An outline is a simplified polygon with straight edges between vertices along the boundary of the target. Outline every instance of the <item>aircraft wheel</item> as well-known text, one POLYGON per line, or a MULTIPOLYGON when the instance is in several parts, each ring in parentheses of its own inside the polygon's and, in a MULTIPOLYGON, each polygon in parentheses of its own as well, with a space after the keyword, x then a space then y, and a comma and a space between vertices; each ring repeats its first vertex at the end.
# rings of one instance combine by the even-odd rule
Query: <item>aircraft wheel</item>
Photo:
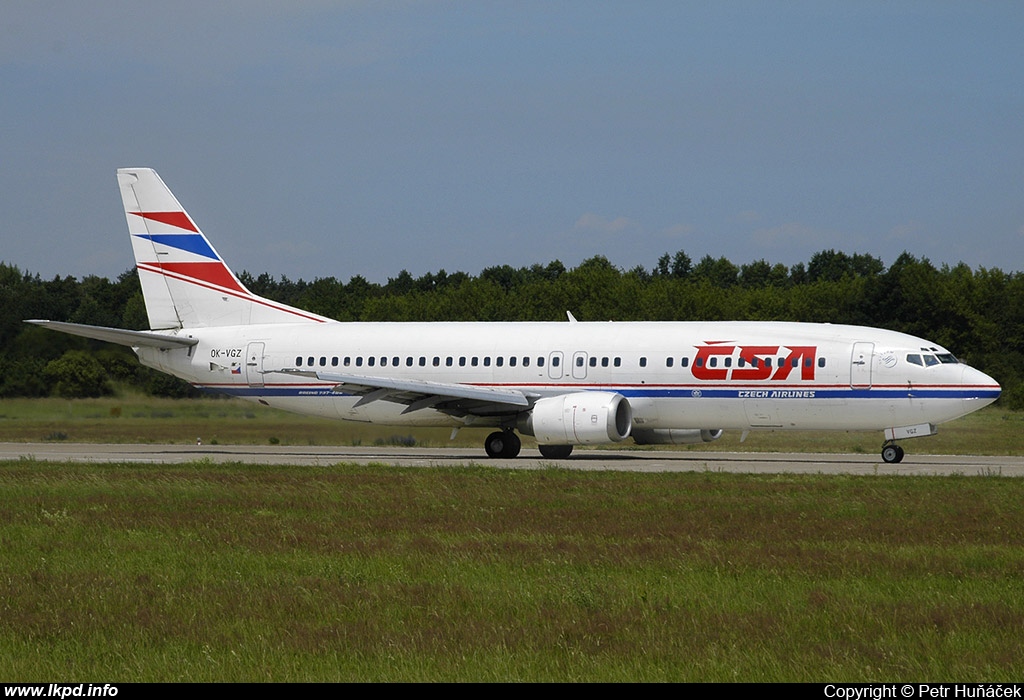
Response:
POLYGON ((513 458, 517 457, 521 449, 521 441, 517 434, 511 430, 507 430, 504 437, 505 443, 501 456, 507 458, 513 458))
POLYGON ((550 459, 564 459, 569 457, 573 449, 573 445, 548 445, 546 444, 538 446, 540 452, 543 457, 550 459))
POLYGON ((485 441, 485 450, 488 456, 492 458, 514 458, 519 454, 521 447, 521 442, 517 435, 511 430, 504 430, 502 431, 496 431, 490 434, 485 441))
POLYGON ((901 462, 905 454, 903 448, 896 444, 888 444, 883 447, 881 454, 883 461, 887 463, 897 463, 901 462))
POLYGON ((486 438, 484 447, 486 452, 489 457, 494 458, 500 457, 504 447, 504 431, 497 431, 492 433, 486 438))

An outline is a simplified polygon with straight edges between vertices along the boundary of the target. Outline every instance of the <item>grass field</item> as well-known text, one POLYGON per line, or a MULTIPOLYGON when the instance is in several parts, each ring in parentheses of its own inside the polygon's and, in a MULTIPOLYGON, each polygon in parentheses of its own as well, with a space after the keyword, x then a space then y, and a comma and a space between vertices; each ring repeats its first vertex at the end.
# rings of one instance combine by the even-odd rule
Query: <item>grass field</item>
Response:
POLYGON ((52 464, 25 460, 0 465, 0 677, 7 681, 853 681, 1020 681, 1024 670, 1024 480, 1001 477, 891 477, 580 472, 567 470, 409 469, 337 465, 325 468, 195 464, 174 466, 52 464))
MULTIPOLYGON (((0 679, 7 681, 889 681, 1020 681, 1024 664, 1024 480, 991 475, 942 477, 632 473, 552 469, 502 470, 483 467, 423 469, 344 465, 314 468, 198 462, 179 466, 48 463, 24 459, 0 464, 0 679)), ((92 401, 6 401, 0 404, 0 441, 42 440, 241 443, 360 444, 414 440, 419 444, 447 444, 448 431, 405 431, 312 420, 229 400, 167 401, 125 397, 92 401)), ((913 451, 1020 454, 1022 415, 989 408, 941 428, 939 436, 907 443, 913 451)), ((740 446, 736 435, 697 449, 877 451, 880 435, 851 433, 756 433, 740 446)), ((483 432, 466 430, 455 444, 479 446, 483 432)))

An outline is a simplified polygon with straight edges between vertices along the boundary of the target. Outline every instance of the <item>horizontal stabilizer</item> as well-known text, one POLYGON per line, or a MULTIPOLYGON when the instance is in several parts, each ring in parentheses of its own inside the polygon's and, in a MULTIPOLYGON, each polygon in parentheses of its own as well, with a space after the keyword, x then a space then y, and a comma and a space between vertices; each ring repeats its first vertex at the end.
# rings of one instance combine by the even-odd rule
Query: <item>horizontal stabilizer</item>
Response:
POLYGON ((191 338, 174 336, 155 332, 137 331, 46 320, 27 320, 26 322, 69 334, 134 347, 146 346, 167 349, 193 346, 197 344, 198 340, 191 338))

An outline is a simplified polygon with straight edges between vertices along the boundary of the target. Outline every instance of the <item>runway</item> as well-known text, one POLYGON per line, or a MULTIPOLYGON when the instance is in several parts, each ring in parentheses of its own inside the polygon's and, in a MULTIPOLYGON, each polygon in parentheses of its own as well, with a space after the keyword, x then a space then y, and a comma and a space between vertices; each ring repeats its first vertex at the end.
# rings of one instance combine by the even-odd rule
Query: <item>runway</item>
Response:
POLYGON ((577 449, 568 460, 545 459, 534 449, 524 449, 516 459, 489 459, 480 448, 430 448, 323 446, 182 445, 49 443, 0 443, 0 459, 72 462, 124 462, 166 464, 180 464, 198 460, 329 467, 339 463, 373 464, 413 467, 468 466, 475 465, 509 469, 539 469, 552 468, 649 472, 709 471, 743 473, 857 474, 1024 476, 1024 457, 908 454, 901 464, 886 464, 875 454, 757 453, 682 451, 595 450, 577 449))

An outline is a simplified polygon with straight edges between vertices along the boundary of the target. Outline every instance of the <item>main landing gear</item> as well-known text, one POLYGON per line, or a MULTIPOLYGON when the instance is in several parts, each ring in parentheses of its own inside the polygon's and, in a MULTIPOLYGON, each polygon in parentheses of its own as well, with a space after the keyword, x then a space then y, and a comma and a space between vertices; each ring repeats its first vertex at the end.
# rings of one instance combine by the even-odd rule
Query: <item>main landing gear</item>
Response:
POLYGON ((889 463, 900 463, 904 456, 904 449, 894 442, 888 442, 883 445, 881 456, 884 462, 889 463))
POLYGON ((492 458, 514 458, 519 454, 521 447, 521 440, 511 428, 491 433, 485 440, 485 450, 488 456, 492 458))
MULTIPOLYGON (((504 429, 490 434, 485 441, 485 451, 490 458, 515 458, 521 451, 521 441, 517 434, 511 429, 504 429)), ((573 449, 573 445, 539 445, 539 450, 542 456, 549 459, 563 459, 569 457, 573 449)))

